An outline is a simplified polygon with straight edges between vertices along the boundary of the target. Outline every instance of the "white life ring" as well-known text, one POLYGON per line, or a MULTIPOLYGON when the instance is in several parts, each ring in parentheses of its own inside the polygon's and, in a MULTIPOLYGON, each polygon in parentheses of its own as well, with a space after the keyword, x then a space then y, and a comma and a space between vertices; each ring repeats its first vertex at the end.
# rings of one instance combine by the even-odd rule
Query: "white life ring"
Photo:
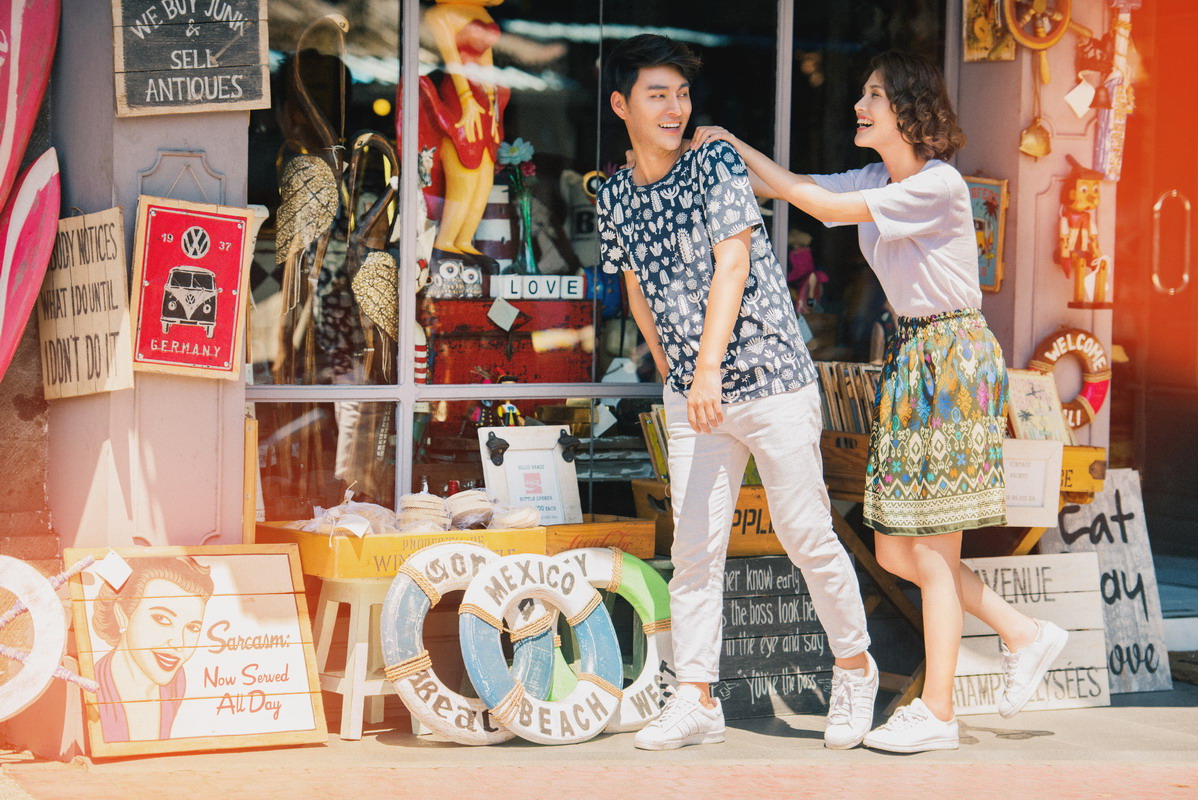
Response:
POLYGON ((584 741, 600 734, 615 714, 622 697, 622 665, 616 633, 599 594, 574 567, 545 555, 515 554, 482 567, 466 591, 459 613, 459 634, 465 665, 476 691, 497 721, 523 738, 543 744, 564 744, 584 741), (568 697, 557 701, 539 700, 506 670, 500 643, 501 620, 512 607, 528 598, 538 598, 554 606, 569 622, 579 643, 582 670, 577 687, 568 697))
MULTIPOLYGON (((39 698, 52 681, 64 655, 66 642, 66 623, 64 609, 49 581, 30 565, 15 558, 0 555, 0 589, 12 594, 29 615, 32 623, 32 645, 28 654, 18 648, 8 656, 0 654, 0 658, 14 657, 24 662, 13 678, 0 686, 0 720, 8 719, 25 709, 39 698)), ((15 605, 5 616, 12 619, 20 612, 15 605)))
MULTIPOLYGON (((436 674, 423 643, 423 624, 428 611, 448 592, 466 589, 479 570, 500 557, 482 545, 469 542, 448 542, 427 547, 413 554, 400 568, 387 593, 381 613, 381 639, 386 665, 386 674, 409 711, 426 726, 456 742, 471 745, 497 744, 512 739, 514 734, 492 721, 490 712, 481 700, 464 696, 449 689, 436 674)), ((551 613, 537 601, 511 607, 506 618, 515 630, 513 672, 531 694, 541 697, 547 696, 552 676, 552 650, 551 613)))
MULTIPOLYGON (((556 556, 558 560, 568 562, 578 569, 593 587, 617 593, 631 604, 641 622, 646 642, 643 667, 635 680, 623 690, 623 698, 615 715, 605 729, 608 733, 635 731, 640 729, 659 716, 666 701, 677 689, 673 664, 668 584, 654 569, 642 560, 615 548, 583 548, 564 552, 556 556)), ((559 648, 555 648, 555 675, 551 698, 571 692, 578 680, 566 664, 559 648)))

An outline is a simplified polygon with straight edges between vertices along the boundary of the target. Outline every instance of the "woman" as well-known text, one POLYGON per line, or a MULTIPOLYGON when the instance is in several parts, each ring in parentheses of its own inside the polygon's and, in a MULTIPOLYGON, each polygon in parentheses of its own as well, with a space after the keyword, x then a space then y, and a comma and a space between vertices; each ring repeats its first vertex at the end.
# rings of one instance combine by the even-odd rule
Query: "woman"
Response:
POLYGON ((113 649, 95 663, 95 676, 98 683, 99 717, 106 742, 169 739, 176 714, 187 689, 183 665, 194 653, 201 631, 205 607, 214 589, 210 569, 189 558, 129 558, 132 574, 118 593, 105 583, 95 599, 91 628, 113 649))
POLYGON ((946 162, 965 142, 938 70, 921 59, 894 51, 873 58, 861 99, 856 102, 856 145, 875 149, 883 161, 842 174, 794 175, 719 127, 698 129, 691 147, 721 138, 739 150, 766 195, 782 198, 829 225, 857 224, 862 251, 900 318, 887 343, 868 456, 864 519, 875 531, 876 558, 885 569, 921 587, 927 672, 921 696, 863 739, 866 746, 900 753, 959 747, 952 691, 965 609, 1001 635, 1005 691, 997 706, 1003 717, 1013 716, 1032 698, 1068 635, 1054 624, 1029 618, 1009 605, 960 562, 962 530, 1005 524, 1005 494, 1002 459, 1007 382, 1001 349, 981 316, 977 249, 968 190, 960 174, 946 162))

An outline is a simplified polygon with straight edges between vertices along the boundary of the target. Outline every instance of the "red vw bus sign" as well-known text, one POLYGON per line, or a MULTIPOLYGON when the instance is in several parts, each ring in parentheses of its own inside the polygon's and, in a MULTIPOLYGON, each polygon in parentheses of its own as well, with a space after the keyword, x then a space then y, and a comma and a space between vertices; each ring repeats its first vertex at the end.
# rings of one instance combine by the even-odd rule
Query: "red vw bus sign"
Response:
POLYGON ((134 317, 136 321, 134 367, 138 370, 234 379, 240 376, 247 268, 252 257, 252 210, 141 196, 138 207, 134 273, 134 317))

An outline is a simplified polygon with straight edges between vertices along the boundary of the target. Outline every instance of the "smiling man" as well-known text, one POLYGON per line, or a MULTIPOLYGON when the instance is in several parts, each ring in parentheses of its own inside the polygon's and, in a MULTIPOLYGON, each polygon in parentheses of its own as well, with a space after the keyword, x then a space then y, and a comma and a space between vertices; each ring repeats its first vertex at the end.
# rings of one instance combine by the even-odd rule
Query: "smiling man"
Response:
POLYGON ((657 720, 638 733, 634 743, 641 749, 661 750, 724 741, 722 705, 710 695, 710 684, 718 680, 724 561, 733 512, 748 457, 754 457, 765 488, 775 531, 792 561, 801 568, 835 658, 833 690, 825 743, 834 748, 854 747, 869 729, 877 686, 877 670, 867 653, 869 639, 854 568, 832 528, 819 448, 822 423, 814 366, 802 341, 782 270, 765 231, 743 160, 722 140, 688 151, 682 138, 691 114, 690 88, 700 62, 688 48, 659 35, 640 35, 618 45, 606 60, 612 110, 625 122, 635 157, 634 166, 619 172, 603 185, 596 201, 604 271, 624 272, 630 308, 662 376, 669 438, 669 466, 675 529, 671 555, 675 571, 670 586, 675 669, 680 686, 657 720))

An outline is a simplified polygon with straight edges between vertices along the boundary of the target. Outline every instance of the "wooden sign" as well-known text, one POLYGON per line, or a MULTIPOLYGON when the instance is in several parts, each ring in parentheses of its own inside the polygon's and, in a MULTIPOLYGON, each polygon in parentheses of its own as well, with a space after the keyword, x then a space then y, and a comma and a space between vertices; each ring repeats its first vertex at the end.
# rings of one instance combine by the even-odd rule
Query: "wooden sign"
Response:
POLYGON ((133 363, 136 370, 238 380, 242 363, 248 269, 253 253, 253 210, 139 196, 134 252, 134 283, 132 317, 134 321, 133 363))
POLYGON ((270 108, 266 0, 112 0, 114 31, 114 63, 117 115, 123 117, 157 114, 270 108))
POLYGON ((800 570, 785 556, 727 559, 724 575, 723 628, 720 659, 720 681, 712 690, 721 699, 727 719, 825 712, 830 691, 832 654, 800 570))
MULTIPOLYGON (((1110 705, 1097 556, 1091 553, 1031 555, 990 558, 962 559, 986 584, 1025 615, 1053 622, 1069 632, 1069 640, 1026 707, 1030 710, 1100 706, 1110 705)), ((996 713, 1004 682, 1000 664, 999 638, 991 628, 967 613, 954 684, 954 703, 958 714, 996 713)))
POLYGON ((44 393, 47 400, 125 389, 133 387, 131 331, 128 302, 128 286, 122 211, 119 207, 97 213, 60 220, 54 249, 37 302, 44 393))
POLYGON ((1172 682, 1167 650, 1164 637, 1161 605, 1149 542, 1138 471, 1120 469, 1108 471, 1102 492, 1088 505, 1066 504, 1058 514, 1058 527, 1046 531, 1040 542, 1042 552, 1097 552, 1100 575, 1099 587, 1104 606, 1110 691, 1116 693, 1171 690, 1172 682))
MULTIPOLYGON (((116 587, 89 568, 70 581, 74 626, 82 674, 99 682, 97 693, 83 693, 91 755, 101 757, 321 742, 327 738, 298 553, 294 545, 255 545, 251 546, 134 548, 117 551, 132 570, 116 587)), ((67 564, 108 551, 68 549, 64 553, 67 564)))

